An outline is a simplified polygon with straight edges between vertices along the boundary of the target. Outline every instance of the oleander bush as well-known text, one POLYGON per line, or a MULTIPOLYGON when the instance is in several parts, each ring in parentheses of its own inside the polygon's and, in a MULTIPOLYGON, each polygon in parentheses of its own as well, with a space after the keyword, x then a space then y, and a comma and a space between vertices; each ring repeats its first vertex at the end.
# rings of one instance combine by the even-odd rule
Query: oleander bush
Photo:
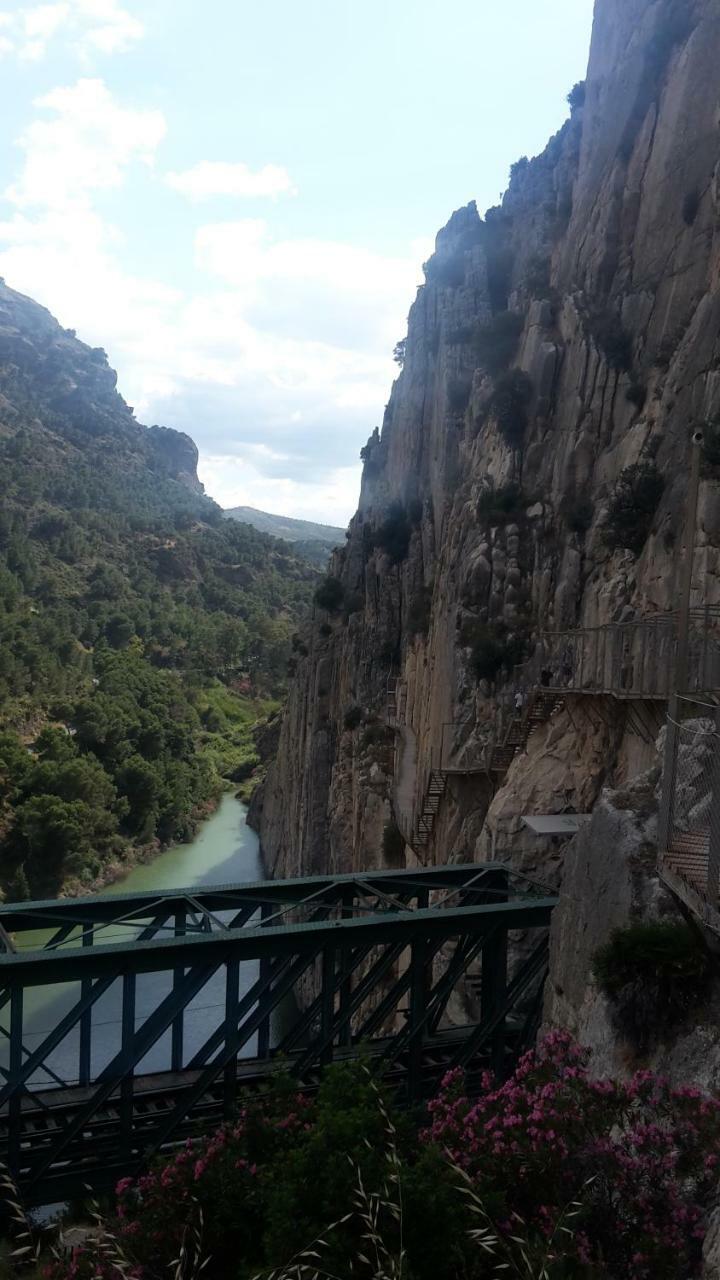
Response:
POLYGON ((210 1280, 309 1280, 313 1276, 375 1280, 490 1280, 506 1274, 531 1280, 682 1280, 699 1275, 701 1247, 717 1183, 720 1152, 720 1103, 694 1089, 672 1090, 666 1081, 646 1070, 623 1082, 590 1077, 586 1053, 564 1032, 553 1032, 520 1061, 512 1076, 500 1085, 486 1073, 472 1098, 461 1071, 449 1071, 425 1116, 395 1110, 390 1096, 359 1063, 326 1069, 315 1098, 304 1097, 285 1078, 241 1107, 235 1119, 208 1139, 192 1141, 136 1179, 123 1179, 100 1233, 46 1268, 46 1280, 194 1280, 201 1275, 210 1280))

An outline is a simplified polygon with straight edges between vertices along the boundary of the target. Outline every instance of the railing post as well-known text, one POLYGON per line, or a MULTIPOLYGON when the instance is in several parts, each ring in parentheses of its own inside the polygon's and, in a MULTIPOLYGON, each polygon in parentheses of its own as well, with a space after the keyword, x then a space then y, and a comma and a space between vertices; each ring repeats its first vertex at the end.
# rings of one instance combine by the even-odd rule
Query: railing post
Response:
POLYGON ((121 1025, 122 1075, 120 1086, 120 1146, 125 1156, 131 1154, 133 1126, 134 1063, 132 1059, 132 1050, 135 1031, 136 972, 125 972, 122 979, 122 1020, 121 1025))
POLYGON ((661 798, 658 822, 658 850, 661 855, 669 850, 672 837, 673 811, 677 771, 677 755, 679 743, 679 697, 674 693, 669 700, 663 767, 661 798))
POLYGON ((326 945, 322 951, 321 972, 321 990, 320 1035, 321 1042, 320 1059, 323 1066, 332 1062, 333 1056, 333 1042, 332 1031, 335 1007, 335 963, 336 959, 334 946, 326 945))
MULTIPOLYGON (((92 1006, 88 1006, 80 1020, 79 1061, 78 1078, 80 1086, 87 1087, 91 1079, 92 1010, 92 1006)), ((93 946, 94 933, 92 924, 84 924, 82 930, 82 948, 93 946)), ((92 984, 91 980, 83 979, 81 983, 81 997, 84 1001, 89 995, 92 984)))
MULTIPOLYGON (((257 1045, 257 1055, 259 1059, 267 1059, 270 1055, 270 1034, 271 1028, 270 1011, 263 1018, 258 1030, 257 1045)), ((269 976, 272 965, 272 957, 264 954, 259 963, 259 978, 264 982, 269 976)), ((261 906, 261 924, 273 914, 273 904, 265 900, 261 906)), ((259 999, 268 1000, 269 992, 265 992, 259 999)))
MULTIPOLYGON (((507 931, 501 924, 492 933, 482 948, 481 991, 481 1019, 482 1023, 495 1017, 505 999, 507 980, 507 931)), ((505 1018, 502 1018, 493 1032, 490 1043, 491 1051, 491 1068, 499 1083, 504 1078, 505 1068, 506 1038, 505 1018)))
MULTIPOLYGON (((184 1046, 184 1008, 181 1008, 178 1014, 173 1021, 171 1031, 171 1070, 175 1072, 181 1071, 183 1066, 184 1046)), ((174 936, 183 936, 186 931, 186 909, 180 908, 174 914, 174 936)), ((176 966, 173 971, 173 989, 177 992, 184 978, 184 966, 176 966)))
POLYGON ((18 985, 14 985, 11 990, 10 1007, 10 1041, 9 1064, 9 1081, 14 1087, 8 1101, 8 1153, 10 1173, 16 1179, 18 1175, 21 1149, 22 1089, 18 1083, 23 1057, 23 1003, 24 989, 18 985))
POLYGON ((223 1092, 224 1118, 229 1119, 234 1107, 237 1089, 237 1051, 238 1027, 239 983, 240 961, 231 957, 227 959, 226 970, 225 1017, 225 1048, 227 1060, 224 1072, 224 1087, 223 1092))
POLYGON ((711 788, 709 835, 709 851, 707 893, 709 902, 713 905, 717 903, 720 880, 720 706, 715 711, 715 727, 711 773, 711 788))
MULTIPOLYGON (((352 949, 348 947, 341 950, 340 959, 342 977, 340 986, 339 1009, 341 1016, 347 1015, 341 1026, 339 1033, 339 1045, 346 1048, 350 1048, 352 1044, 352 1024, 349 1010, 352 998, 352 949)), ((343 919, 352 918, 354 909, 354 892, 352 888, 344 888, 342 894, 341 901, 342 905, 341 914, 343 919)))
POLYGON ((426 937, 415 937, 411 945, 411 966, 409 1010, 409 1029, 411 1036, 408 1052, 408 1096, 410 1100, 418 1100, 422 1094, 422 1075, 424 1030, 420 1030, 427 1003, 427 979, 428 945, 426 937))
MULTIPOLYGON (((481 975, 481 1025, 494 1018, 505 1000, 507 985, 507 954, 508 950, 507 929, 500 925, 494 928, 482 948, 481 975)), ((501 1018, 491 1037, 491 1067, 498 1081, 503 1080, 505 1072, 506 1034, 505 1018, 501 1018)), ((493 885, 497 882, 496 902, 507 899, 508 873, 502 869, 493 880, 493 885)))

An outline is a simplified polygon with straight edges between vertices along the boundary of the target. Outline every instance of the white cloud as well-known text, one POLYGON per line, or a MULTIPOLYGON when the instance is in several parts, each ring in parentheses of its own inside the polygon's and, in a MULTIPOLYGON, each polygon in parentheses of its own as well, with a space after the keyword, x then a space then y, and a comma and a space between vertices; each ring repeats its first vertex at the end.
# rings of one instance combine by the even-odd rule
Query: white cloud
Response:
POLYGON ((0 13, 0 27, 6 33, 0 46, 0 53, 14 51, 21 60, 36 61, 46 56, 54 42, 62 38, 77 55, 86 60, 94 53, 112 54, 126 51, 145 34, 143 23, 116 0, 60 0, 60 2, 27 6, 14 12, 4 11, 0 13))
POLYGON ((143 422, 160 422, 189 432, 200 446, 205 484, 226 506, 243 502, 342 524, 355 508, 358 486, 358 449, 379 420, 395 370, 390 357, 393 344, 405 331, 405 319, 429 246, 417 244, 395 257, 335 241, 278 238, 263 218, 209 223, 196 229, 193 286, 179 286, 125 269, 122 258, 126 247, 121 232, 98 213, 95 198, 128 184, 139 166, 152 164, 166 125, 161 114, 118 103, 99 79, 53 90, 35 104, 40 114, 21 135, 22 166, 6 194, 12 210, 0 224, 0 272, 10 285, 37 298, 86 341, 106 348, 119 372, 119 386, 143 422))
POLYGON ((242 468, 238 468, 236 459, 231 456, 211 455, 202 458, 199 468, 200 477, 206 488, 224 508, 246 505, 272 512, 278 512, 295 518, 306 519, 343 527, 356 507, 360 484, 360 465, 337 469, 329 473, 323 482, 308 481, 301 483, 291 478, 269 478, 250 453, 243 461, 242 468))
POLYGON ((286 168, 269 164, 255 172, 242 163, 202 161, 186 171, 168 173, 165 177, 167 184, 194 202, 198 202, 218 196, 228 196, 245 198, 264 197, 276 197, 282 194, 297 194, 286 168))
POLYGON ((19 138, 18 145, 24 152, 24 163, 19 179, 6 190, 5 195, 17 208, 42 207, 49 209, 74 207, 87 203, 93 190, 121 187, 128 166, 134 161, 152 165, 155 152, 166 131, 164 117, 160 111, 128 108, 118 104, 100 79, 80 79, 75 85, 57 88, 35 101, 35 106, 51 117, 34 120, 19 138))

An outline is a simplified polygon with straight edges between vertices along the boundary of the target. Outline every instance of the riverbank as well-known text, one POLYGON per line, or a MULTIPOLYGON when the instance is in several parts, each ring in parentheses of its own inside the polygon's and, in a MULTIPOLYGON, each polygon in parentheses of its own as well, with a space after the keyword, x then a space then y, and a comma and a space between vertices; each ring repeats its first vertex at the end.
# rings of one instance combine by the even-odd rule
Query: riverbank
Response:
MULTIPOLYGON (((150 871, 154 865, 169 857, 174 858, 179 868, 193 866, 193 851, 207 839, 208 828, 214 830, 212 825, 219 814, 224 816, 218 828, 222 827, 223 835, 230 837, 231 833, 225 819, 232 812, 239 829, 253 830, 247 820, 248 807, 238 792, 228 788, 219 794, 214 801, 204 806, 202 815, 198 815, 197 827, 188 841, 170 843, 162 845, 155 841, 145 845, 130 847, 126 858, 109 860, 104 866, 101 873, 91 881, 69 880, 58 896, 62 898, 79 898, 116 892, 126 888, 139 868, 150 871)), ((164 887, 181 887, 186 883, 197 883, 192 877, 189 881, 180 880, 177 884, 164 887)), ((251 840, 256 841, 257 837, 253 831, 251 840)), ((150 888, 159 887, 149 883, 150 888)), ((258 861, 260 859, 258 842, 258 861)))

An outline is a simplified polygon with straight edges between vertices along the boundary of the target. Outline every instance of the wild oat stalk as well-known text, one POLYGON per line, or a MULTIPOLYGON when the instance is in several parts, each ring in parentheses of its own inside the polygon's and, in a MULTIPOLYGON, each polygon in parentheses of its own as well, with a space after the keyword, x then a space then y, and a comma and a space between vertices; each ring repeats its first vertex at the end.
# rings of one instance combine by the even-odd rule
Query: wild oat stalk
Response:
POLYGON ((41 1249, 41 1233, 36 1231, 25 1211, 18 1188, 7 1167, 0 1163, 0 1202, 6 1210, 9 1221, 12 1248, 8 1256, 15 1272, 35 1265, 40 1257, 41 1249))
MULTIPOLYGON (((474 1188, 470 1179, 465 1171, 455 1166, 458 1175, 462 1181, 461 1191, 467 1198, 471 1212, 480 1220, 481 1225, 468 1233, 484 1252, 496 1260, 494 1273, 497 1277, 508 1272, 521 1280, 552 1280, 551 1265, 560 1258, 556 1250, 563 1236, 574 1238, 574 1232, 570 1225, 583 1211, 583 1201, 579 1199, 570 1201, 561 1212, 550 1235, 545 1241, 539 1253, 536 1246, 531 1243, 526 1223, 515 1212, 512 1216, 514 1234, 505 1235, 500 1232, 474 1188)), ((583 1186, 582 1191, 586 1190, 595 1179, 589 1179, 583 1186)))

